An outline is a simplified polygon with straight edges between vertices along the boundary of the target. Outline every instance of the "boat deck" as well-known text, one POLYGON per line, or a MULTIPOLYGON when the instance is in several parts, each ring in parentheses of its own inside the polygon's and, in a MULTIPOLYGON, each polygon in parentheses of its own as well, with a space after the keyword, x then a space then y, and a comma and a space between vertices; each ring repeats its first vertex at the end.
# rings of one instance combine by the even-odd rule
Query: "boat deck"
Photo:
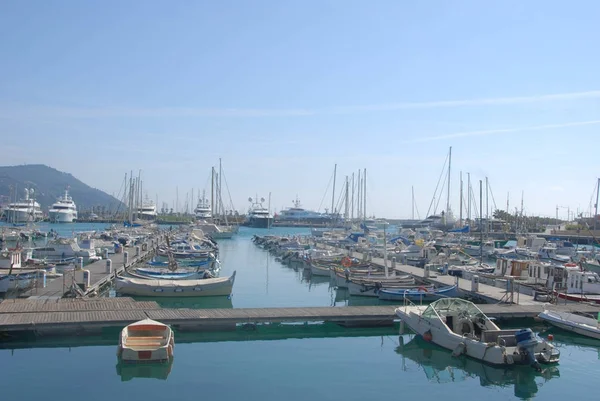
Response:
MULTIPOLYGON (((395 312, 397 305, 373 306, 317 307, 267 308, 197 309, 171 309, 161 308, 156 302, 150 301, 139 302, 129 298, 119 297, 117 298, 61 299, 12 299, 0 301, 0 333, 5 332, 27 331, 46 334, 59 333, 77 335, 96 332, 105 328, 121 328, 131 323, 147 318, 159 321, 181 330, 199 331, 234 328, 236 324, 278 323, 287 322, 301 323, 310 322, 333 322, 351 326, 376 326, 390 324, 397 319, 395 312)), ((543 304, 529 305, 488 304, 479 306, 485 314, 498 319, 527 318, 536 317, 544 308, 543 304)), ((587 313, 598 313, 600 306, 586 304, 565 304, 553 306, 553 310, 587 313)))
POLYGON ((107 260, 104 259, 96 261, 84 266, 82 270, 71 271, 65 272, 62 277, 47 280, 45 288, 39 283, 33 288, 18 295, 23 298, 45 299, 54 298, 60 298, 70 291, 73 285, 84 283, 84 271, 89 271, 90 275, 90 285, 81 289, 81 295, 86 296, 93 296, 97 294, 100 289, 113 280, 116 275, 120 275, 124 270, 127 267, 142 260, 147 260, 153 255, 154 249, 149 239, 146 245, 148 250, 143 251, 140 245, 140 255, 135 255, 135 247, 126 248, 125 252, 128 252, 128 263, 125 267, 124 260, 124 253, 109 254, 109 258, 112 262, 113 273, 107 273, 106 268, 107 260))

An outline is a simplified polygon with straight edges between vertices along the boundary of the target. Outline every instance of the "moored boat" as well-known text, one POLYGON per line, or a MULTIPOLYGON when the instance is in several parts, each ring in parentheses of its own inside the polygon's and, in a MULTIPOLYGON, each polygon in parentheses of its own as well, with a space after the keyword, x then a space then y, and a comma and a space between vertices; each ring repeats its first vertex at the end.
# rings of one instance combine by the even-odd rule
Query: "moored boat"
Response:
POLYGON ((117 292, 124 295, 163 297, 189 297, 212 296, 227 296, 231 294, 235 279, 236 271, 230 277, 218 278, 212 278, 196 280, 187 280, 151 279, 120 277, 115 280, 115 287, 117 292))
POLYGON ((117 354, 120 359, 125 362, 168 362, 173 358, 174 344, 174 337, 172 329, 168 325, 149 319, 145 319, 129 325, 124 328, 121 333, 117 350, 117 354))
POLYGON ((595 319, 573 313, 565 312, 559 312, 546 309, 538 315, 538 317, 550 324, 564 330, 600 340, 600 320, 595 319))
POLYGON ((502 330, 495 324, 473 303, 459 298, 442 298, 424 307, 406 305, 396 309, 397 316, 416 333, 428 341, 452 351, 455 356, 465 355, 495 365, 505 365, 520 364, 529 365, 537 370, 541 370, 541 363, 551 363, 558 362, 560 353, 553 345, 539 338, 529 329, 520 329, 502 330))

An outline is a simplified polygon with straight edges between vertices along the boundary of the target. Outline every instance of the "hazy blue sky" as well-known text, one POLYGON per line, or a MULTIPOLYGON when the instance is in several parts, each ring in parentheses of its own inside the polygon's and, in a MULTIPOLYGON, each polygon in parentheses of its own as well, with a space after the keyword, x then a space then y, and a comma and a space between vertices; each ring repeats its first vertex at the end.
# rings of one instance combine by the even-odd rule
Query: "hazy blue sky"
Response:
POLYGON ((368 168, 368 212, 390 217, 410 217, 412 184, 421 218, 427 211, 449 147, 453 146, 452 209, 458 215, 459 171, 470 172, 474 183, 488 175, 497 205, 504 208, 509 190, 513 210, 524 190, 525 211, 554 216, 557 205, 588 210, 599 168, 600 96, 600 2, 594 1, 346 1, 0 1, 0 125, 2 164, 44 163, 72 174, 87 183, 111 193, 119 191, 125 172, 141 169, 149 197, 172 203, 178 186, 181 200, 193 188, 208 188, 210 168, 221 156, 235 208, 246 211, 248 196, 272 194, 273 209, 289 206, 297 194, 305 207, 322 209, 331 202, 326 190, 336 162, 338 166, 338 182, 360 168, 368 168))

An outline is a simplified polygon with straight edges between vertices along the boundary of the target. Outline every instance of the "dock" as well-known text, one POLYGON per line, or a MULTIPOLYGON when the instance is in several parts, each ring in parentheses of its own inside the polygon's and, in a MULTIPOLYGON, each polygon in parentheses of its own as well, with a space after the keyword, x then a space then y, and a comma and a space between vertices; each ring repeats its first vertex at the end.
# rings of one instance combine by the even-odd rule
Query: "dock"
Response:
MULTIPOLYGON (((264 323, 291 323, 330 322, 351 327, 370 327, 390 325, 397 320, 395 309, 400 305, 325 307, 195 309, 182 308, 178 309, 161 308, 155 301, 136 301, 131 298, 117 297, 118 298, 32 299, 12 299, 0 301, 0 334, 7 334, 13 332, 32 332, 38 334, 55 334, 78 335, 98 333, 107 328, 122 328, 131 323, 147 318, 157 320, 182 331, 199 331, 232 330, 238 325, 254 325, 264 323)), ((498 319, 534 318, 545 308, 542 304, 528 305, 489 304, 479 306, 486 315, 498 319)), ((552 306, 555 310, 594 314, 599 312, 600 307, 596 305, 572 303, 552 306)))
MULTIPOLYGON (((514 289, 514 292, 509 292, 506 288, 502 288, 482 283, 478 283, 478 291, 472 291, 472 281, 453 276, 437 274, 439 272, 429 271, 429 277, 425 276, 425 269, 405 264, 395 263, 395 267, 392 267, 394 262, 388 259, 387 264, 389 271, 395 270, 399 274, 409 274, 418 278, 425 279, 435 284, 442 286, 451 286, 457 284, 461 292, 470 298, 481 302, 490 303, 509 303, 523 305, 539 305, 532 295, 523 294, 514 289)), ((383 269, 384 265, 384 258, 372 257, 369 261, 383 269)), ((367 260, 366 255, 354 251, 350 255, 363 260, 367 260)))
POLYGON ((152 238, 146 242, 137 246, 128 248, 124 252, 106 255, 108 259, 102 259, 83 266, 83 269, 77 269, 65 272, 62 277, 47 280, 39 279, 34 287, 20 294, 18 296, 22 298, 43 299, 60 299, 75 288, 77 295, 85 297, 92 297, 97 295, 117 276, 123 273, 126 268, 141 261, 150 259, 154 253, 155 247, 160 240, 152 238), (112 271, 107 268, 109 259, 111 263, 112 271))

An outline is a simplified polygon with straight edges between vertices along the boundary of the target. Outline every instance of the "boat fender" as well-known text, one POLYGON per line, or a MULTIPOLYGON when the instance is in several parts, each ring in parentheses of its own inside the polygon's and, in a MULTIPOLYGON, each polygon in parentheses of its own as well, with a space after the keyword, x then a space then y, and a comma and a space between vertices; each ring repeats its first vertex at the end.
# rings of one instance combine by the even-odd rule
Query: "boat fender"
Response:
POLYGON ((461 355, 466 353, 466 345, 464 342, 460 342, 462 343, 459 343, 452 353, 452 356, 457 357, 461 355))
POLYGON ((427 330, 423 335, 423 339, 428 342, 431 342, 432 340, 432 334, 430 330, 427 330))
POLYGON ((514 360, 513 356, 509 354, 505 354, 504 356, 505 362, 506 364, 510 365, 514 364, 514 360))
POLYGON ((171 358, 173 357, 173 349, 172 345, 169 345, 168 348, 168 357, 171 358))

